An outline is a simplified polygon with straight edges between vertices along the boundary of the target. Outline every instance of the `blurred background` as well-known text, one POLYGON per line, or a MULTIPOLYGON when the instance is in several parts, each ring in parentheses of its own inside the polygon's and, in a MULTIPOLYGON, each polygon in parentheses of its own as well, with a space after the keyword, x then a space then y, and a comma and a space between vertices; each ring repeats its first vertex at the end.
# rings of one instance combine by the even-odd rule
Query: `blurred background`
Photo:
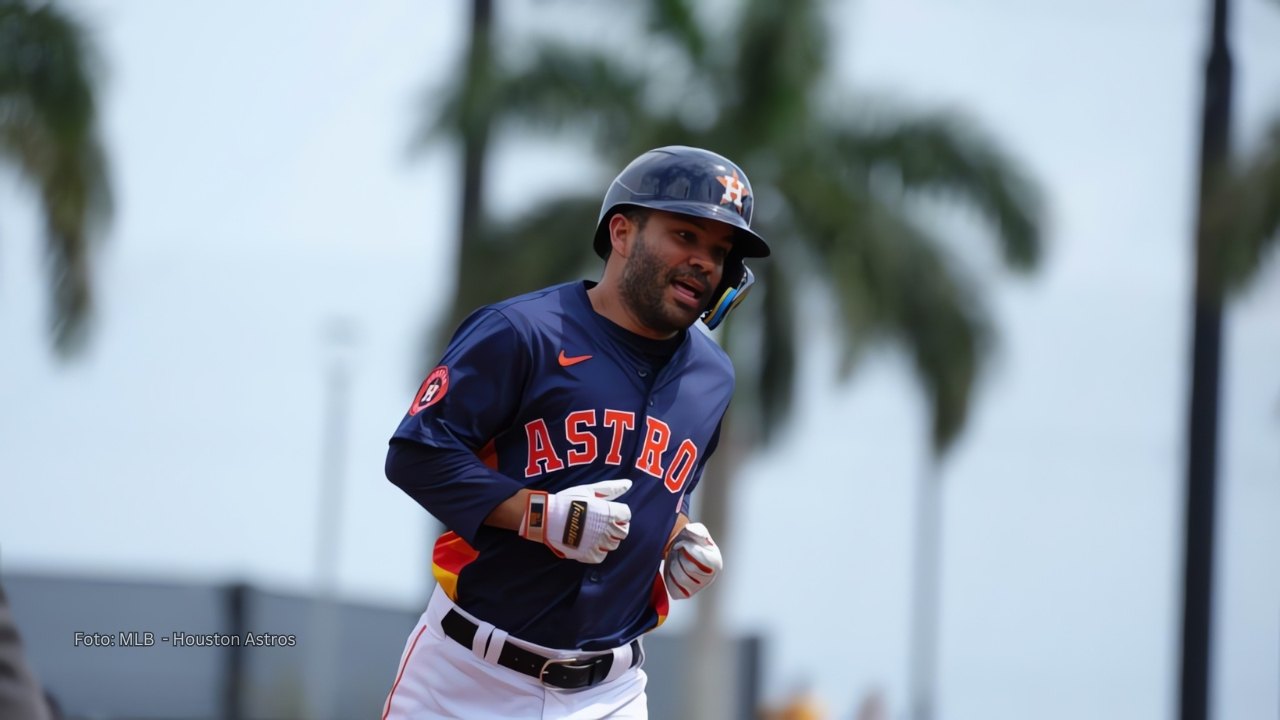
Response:
POLYGON ((749 172, 757 195, 757 223, 776 248, 751 298, 717 336, 739 368, 733 418, 694 506, 725 548, 726 575, 650 637, 653 718, 1280 718, 1280 272, 1273 252, 1280 209, 1280 2, 1265 0, 1104 1, 860 0, 856 2, 499 0, 271 3, 1 0, 0 25, 0 576, 27 661, 67 717, 349 718, 378 714, 407 636, 430 593, 431 518, 382 476, 387 441, 458 318, 481 303, 600 271, 588 244, 604 188, 630 157, 658 144, 698 144, 731 156, 749 172), (293 635, 292 647, 120 647, 120 633, 234 631, 293 635), (117 647, 76 647, 75 632, 106 634, 117 647), (1193 345, 1200 344, 1200 398, 1193 413, 1193 345), (1207 695, 1197 700, 1195 667, 1206 660, 1207 695), (1215 26, 1223 58, 1206 72, 1215 26))

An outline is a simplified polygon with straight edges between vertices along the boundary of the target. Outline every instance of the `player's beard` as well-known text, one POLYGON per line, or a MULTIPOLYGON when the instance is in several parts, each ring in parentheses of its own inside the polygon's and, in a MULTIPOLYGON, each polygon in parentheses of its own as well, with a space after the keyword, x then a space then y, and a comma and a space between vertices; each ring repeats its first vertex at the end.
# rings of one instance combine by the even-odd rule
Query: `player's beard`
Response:
POLYGON ((702 309, 690 310, 671 302, 667 298, 667 292, 674 280, 684 277, 704 286, 709 283, 709 279, 693 270, 668 269, 657 255, 653 253, 643 231, 638 234, 624 269, 621 285, 621 296, 637 319, 646 327, 656 332, 666 334, 675 333, 690 327, 701 314, 702 309))

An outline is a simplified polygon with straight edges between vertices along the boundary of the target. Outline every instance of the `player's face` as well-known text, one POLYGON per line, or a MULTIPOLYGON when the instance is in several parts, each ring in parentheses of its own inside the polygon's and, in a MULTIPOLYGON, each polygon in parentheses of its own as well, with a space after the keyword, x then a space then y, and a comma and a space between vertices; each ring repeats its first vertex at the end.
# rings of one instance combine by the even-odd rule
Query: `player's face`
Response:
POLYGON ((657 211, 653 211, 632 242, 621 285, 622 296, 638 319, 647 327, 662 334, 670 334, 688 327, 697 320, 711 300, 711 293, 719 284, 727 257, 732 247, 733 228, 718 222, 657 211))

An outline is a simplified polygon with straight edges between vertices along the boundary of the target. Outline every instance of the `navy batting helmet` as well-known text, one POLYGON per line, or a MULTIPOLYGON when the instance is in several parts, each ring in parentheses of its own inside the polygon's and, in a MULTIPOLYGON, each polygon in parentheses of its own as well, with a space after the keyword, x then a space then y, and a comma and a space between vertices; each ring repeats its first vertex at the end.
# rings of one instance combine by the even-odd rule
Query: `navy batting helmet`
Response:
POLYGON ((743 262, 743 258, 766 257, 771 253, 768 244, 750 226, 755 198, 745 172, 729 159, 707 150, 684 146, 668 146, 646 152, 634 160, 614 179, 604 198, 594 239, 594 248, 600 257, 607 258, 611 248, 607 222, 616 213, 631 207, 653 209, 714 220, 735 227, 734 248, 725 264, 723 278, 702 318, 708 328, 715 328, 744 297, 754 281, 754 276, 743 262))

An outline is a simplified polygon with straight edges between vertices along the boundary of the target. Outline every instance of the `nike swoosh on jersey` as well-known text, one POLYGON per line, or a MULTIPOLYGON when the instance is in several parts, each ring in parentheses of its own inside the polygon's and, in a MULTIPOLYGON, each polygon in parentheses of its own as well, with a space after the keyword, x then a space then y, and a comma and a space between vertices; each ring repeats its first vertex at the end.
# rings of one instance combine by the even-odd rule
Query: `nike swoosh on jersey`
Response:
POLYGON ((559 355, 559 364, 563 367, 568 367, 583 362, 592 358, 592 355, 583 355, 571 357, 566 356, 565 352, 562 348, 559 355))

